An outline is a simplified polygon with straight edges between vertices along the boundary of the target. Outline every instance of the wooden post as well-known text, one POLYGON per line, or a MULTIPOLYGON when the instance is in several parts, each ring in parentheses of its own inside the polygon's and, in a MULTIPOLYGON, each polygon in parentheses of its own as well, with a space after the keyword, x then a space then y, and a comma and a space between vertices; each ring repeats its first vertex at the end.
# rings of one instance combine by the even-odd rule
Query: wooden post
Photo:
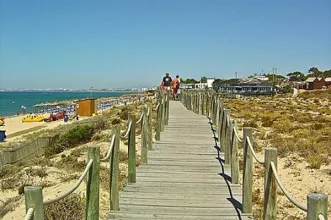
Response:
POLYGON ((189 92, 189 98, 188 96, 189 100, 189 101, 188 105, 189 104, 188 108, 191 112, 192 111, 192 107, 193 103, 192 105, 193 100, 193 96, 192 92, 189 92))
POLYGON ((161 100, 159 100, 159 106, 157 110, 157 114, 156 127, 156 131, 155 138, 156 140, 160 140, 161 125, 162 115, 162 107, 161 100))
POLYGON ((193 109, 192 109, 195 114, 196 112, 196 94, 197 93, 193 92, 193 109))
POLYGON ((213 121, 214 120, 213 117, 214 102, 214 98, 213 100, 214 96, 214 95, 212 92, 210 99, 210 117, 213 121))
POLYGON ((253 174, 252 176, 253 168, 253 160, 252 153, 249 149, 249 147, 247 143, 247 137, 249 137, 251 142, 252 143, 253 143, 252 134, 252 128, 250 127, 246 127, 244 128, 243 129, 243 148, 244 152, 243 159, 243 174, 242 201, 242 212, 245 213, 252 213, 252 192, 253 174))
POLYGON ((230 144, 231 146, 230 139, 230 131, 231 133, 230 126, 231 126, 230 119, 230 111, 231 110, 227 109, 225 111, 225 123, 224 140, 224 156, 225 164, 231 164, 229 163, 230 159, 230 144))
POLYGON ((165 104, 165 111, 166 109, 165 114, 165 118, 164 125, 168 125, 169 113, 169 109, 170 105, 169 107, 170 97, 170 91, 167 91, 166 95, 165 104))
POLYGON ((209 95, 210 95, 208 91, 206 99, 206 114, 210 119, 210 99, 209 95))
POLYGON ((167 118, 166 125, 168 125, 169 119, 170 107, 170 103, 171 97, 170 99, 171 95, 170 96, 171 92, 168 93, 167 106, 167 118))
POLYGON ((166 110, 166 95, 165 93, 163 97, 162 101, 163 99, 162 106, 162 110, 161 125, 161 132, 164 131, 165 124, 166 110))
POLYGON ((212 97, 212 114, 213 124, 216 124, 215 120, 216 122, 216 105, 217 107, 216 98, 216 94, 213 94, 212 97))
POLYGON ((188 94, 189 93, 185 92, 185 107, 188 109, 189 104, 187 103, 189 103, 189 99, 188 94))
POLYGON ((185 92, 185 99, 186 107, 185 105, 186 109, 190 110, 189 109, 189 99, 188 92, 185 92))
POLYGON ((219 114, 218 119, 218 126, 217 133, 218 137, 220 137, 222 126, 223 109, 223 101, 224 100, 220 99, 219 104, 219 111, 218 116, 219 114))
POLYGON ((218 103, 219 105, 218 100, 218 94, 215 94, 214 97, 214 111, 213 109, 214 113, 213 111, 215 123, 217 123, 216 120, 217 122, 217 117, 218 103))
POLYGON ((328 218, 328 196, 325 194, 314 193, 310 193, 307 197, 307 219, 310 220, 314 220, 319 219, 317 215, 321 214, 323 215, 325 220, 329 219, 328 218))
POLYGON ((272 161, 275 165, 275 166, 277 170, 277 155, 278 153, 276 148, 271 148, 267 147, 266 149, 265 147, 265 174, 264 195, 264 219, 267 220, 274 220, 276 219, 277 209, 277 183, 273 171, 272 173, 271 163, 272 161))
POLYGON ((198 94, 199 92, 198 91, 194 91, 194 111, 197 115, 199 111, 198 107, 199 105, 199 99, 198 94))
POLYGON ((232 127, 232 133, 231 150, 231 180, 233 184, 239 184, 239 163, 238 152, 237 143, 237 139, 235 135, 234 129, 237 129, 237 125, 235 120, 233 120, 231 121, 232 127))
POLYGON ((88 149, 88 161, 93 160, 92 166, 91 166, 87 175, 86 196, 86 219, 93 220, 99 220, 99 190, 100 158, 100 148, 95 146, 89 146, 88 149))
POLYGON ((219 120, 220 114, 219 116, 220 110, 220 100, 218 96, 216 96, 216 101, 215 99, 216 104, 215 109, 216 109, 215 116, 215 122, 214 122, 216 130, 217 132, 219 129, 220 124, 219 120))
POLYGON ((195 92, 192 92, 192 111, 195 112, 195 100, 196 102, 195 97, 195 92))
POLYGON ((183 94, 182 94, 184 99, 183 99, 185 107, 186 107, 187 110, 188 108, 188 95, 186 91, 184 92, 183 90, 183 94))
POLYGON ((220 139, 221 148, 221 152, 225 152, 226 145, 227 143, 226 139, 226 135, 227 123, 226 124, 227 115, 230 114, 230 110, 228 109, 224 109, 223 107, 223 110, 222 125, 220 139))
POLYGON ((25 188, 24 186, 25 205, 26 213, 32 206, 34 209, 33 220, 44 220, 44 209, 43 200, 42 187, 40 186, 26 186, 25 188))
POLYGON ((199 114, 200 114, 200 92, 197 92, 196 95, 197 102, 196 107, 196 113, 199 114))
POLYGON ((118 211, 119 209, 119 192, 118 188, 119 170, 119 155, 120 135, 120 130, 119 125, 115 125, 113 129, 113 133, 115 136, 114 145, 113 149, 111 153, 111 157, 109 158, 110 166, 110 210, 113 210, 118 211))
POLYGON ((197 112, 200 116, 201 112, 201 92, 198 92, 197 97, 198 95, 198 112, 197 112))
POLYGON ((131 115, 129 115, 129 119, 127 120, 131 121, 131 128, 129 133, 128 146, 128 183, 135 183, 136 181, 136 137, 135 139, 136 133, 136 121, 135 116, 131 115))
POLYGON ((233 124, 231 123, 230 116, 230 109, 227 116, 226 124, 227 124, 225 133, 227 134, 225 136, 226 142, 224 154, 225 164, 231 164, 231 133, 233 130, 233 124))
POLYGON ((143 107, 142 111, 143 117, 141 121, 141 163, 143 164, 147 164, 147 150, 148 152, 147 145, 147 129, 146 124, 147 126, 147 120, 146 116, 147 114, 146 107, 143 107))
POLYGON ((153 141, 153 137, 152 134, 153 136, 152 121, 152 103, 148 103, 148 108, 149 114, 147 118, 148 130, 147 128, 148 132, 148 150, 152 150, 153 141))
POLYGON ((189 110, 193 111, 193 94, 191 91, 190 96, 190 109, 189 110))
POLYGON ((208 92, 204 93, 204 104, 203 102, 204 108, 203 106, 204 110, 204 115, 208 116, 208 92))
POLYGON ((208 118, 209 116, 209 93, 208 91, 205 95, 205 114, 208 118))
POLYGON ((209 111, 210 109, 209 113, 211 120, 213 117, 213 93, 211 93, 210 96, 209 102, 210 100, 209 107, 209 111))
POLYGON ((205 94, 203 91, 201 94, 201 114, 204 115, 205 115, 205 94))

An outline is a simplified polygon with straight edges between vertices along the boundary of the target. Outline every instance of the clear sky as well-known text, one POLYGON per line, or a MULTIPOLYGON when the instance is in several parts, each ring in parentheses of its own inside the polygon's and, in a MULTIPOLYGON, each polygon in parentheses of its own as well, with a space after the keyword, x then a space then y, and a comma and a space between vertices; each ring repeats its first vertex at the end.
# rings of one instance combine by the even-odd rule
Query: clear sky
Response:
POLYGON ((271 72, 273 67, 277 67, 279 72, 284 74, 297 70, 305 72, 313 65, 321 69, 331 69, 331 0, 279 0, 275 1, 261 0, 105 0, 0 0, 0 88, 56 88, 125 87, 152 86, 159 83, 165 72, 169 72, 173 76, 178 74, 183 78, 200 78, 201 76, 223 78, 234 77, 237 71, 240 78, 254 73, 271 72))

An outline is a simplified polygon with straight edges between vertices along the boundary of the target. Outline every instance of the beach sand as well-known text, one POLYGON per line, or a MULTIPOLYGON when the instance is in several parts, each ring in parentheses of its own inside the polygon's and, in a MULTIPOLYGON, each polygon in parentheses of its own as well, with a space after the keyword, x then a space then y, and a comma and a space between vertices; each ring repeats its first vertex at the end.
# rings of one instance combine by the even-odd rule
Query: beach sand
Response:
MULTIPOLYGON (((7 118, 5 120, 5 125, 0 127, 0 130, 6 130, 6 136, 7 134, 6 142, 11 142, 20 138, 24 135, 25 135, 31 132, 38 131, 42 129, 51 129, 56 127, 60 125, 68 124, 72 123, 70 121, 68 122, 64 122, 64 119, 51 122, 22 122, 22 120, 23 116, 15 116, 17 117, 13 117, 7 118)), ((48 114, 44 115, 47 116, 48 114)))
MULTIPOLYGON (((11 142, 20 139, 22 136, 32 132, 37 131, 44 129, 51 129, 56 127, 60 125, 70 124, 75 120, 66 122, 65 123, 63 119, 51 122, 22 122, 22 119, 26 116, 13 116, 15 117, 11 117, 5 118, 5 124, 2 126, 0 126, 0 130, 6 130, 6 142, 11 142)), ((127 96, 124 96, 120 98, 101 98, 100 101, 111 101, 118 100, 119 103, 115 105, 117 106, 121 106, 125 101, 129 104, 138 100, 140 99, 138 98, 133 99, 135 100, 129 100, 127 96)), ((108 109, 112 107, 110 107, 102 110, 99 110, 98 113, 99 114, 108 109)), ((85 119, 90 117, 79 117, 79 121, 85 119)), ((49 117, 49 113, 43 115, 45 118, 49 117)))

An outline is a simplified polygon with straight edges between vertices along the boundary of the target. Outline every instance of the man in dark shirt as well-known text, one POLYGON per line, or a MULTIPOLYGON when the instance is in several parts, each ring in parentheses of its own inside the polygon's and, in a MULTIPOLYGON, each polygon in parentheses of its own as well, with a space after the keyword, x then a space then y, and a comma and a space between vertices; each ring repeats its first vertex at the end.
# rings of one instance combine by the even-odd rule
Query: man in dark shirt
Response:
POLYGON ((169 75, 169 73, 166 73, 166 76, 163 77, 163 81, 162 82, 165 89, 165 90, 169 91, 171 90, 172 80, 172 79, 169 75))

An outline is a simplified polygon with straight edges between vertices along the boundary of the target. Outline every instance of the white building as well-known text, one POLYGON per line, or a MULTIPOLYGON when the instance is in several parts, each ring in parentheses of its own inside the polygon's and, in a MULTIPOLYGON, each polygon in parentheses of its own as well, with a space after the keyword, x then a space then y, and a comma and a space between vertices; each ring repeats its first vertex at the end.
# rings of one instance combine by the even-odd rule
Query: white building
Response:
POLYGON ((268 77, 264 76, 254 76, 254 78, 262 81, 267 81, 270 79, 268 77))
POLYGON ((215 78, 207 78, 207 86, 208 88, 212 88, 212 83, 214 82, 215 78))

